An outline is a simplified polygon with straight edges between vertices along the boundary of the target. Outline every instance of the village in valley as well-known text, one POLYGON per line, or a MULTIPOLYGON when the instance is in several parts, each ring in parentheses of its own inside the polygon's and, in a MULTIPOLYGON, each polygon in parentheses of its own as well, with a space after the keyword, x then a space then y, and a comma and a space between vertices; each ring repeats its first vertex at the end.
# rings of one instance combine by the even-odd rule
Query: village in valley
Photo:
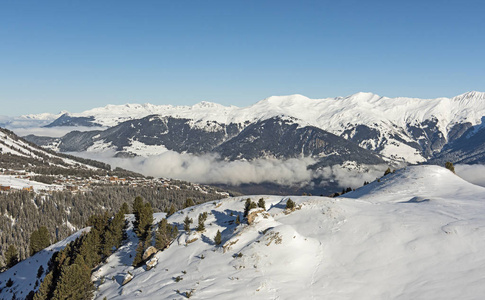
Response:
MULTIPOLYGON (((146 177, 120 177, 113 175, 93 175, 89 177, 83 177, 67 175, 40 175, 22 170, 12 170, 0 169, 0 192, 5 193, 17 191, 26 191, 40 193, 51 193, 55 191, 87 192, 98 186, 123 186, 140 187, 163 188, 175 190, 185 189, 197 191, 204 193, 215 192, 212 187, 170 179, 146 177)), ((216 191, 222 196, 229 196, 229 193, 222 191, 216 191)))

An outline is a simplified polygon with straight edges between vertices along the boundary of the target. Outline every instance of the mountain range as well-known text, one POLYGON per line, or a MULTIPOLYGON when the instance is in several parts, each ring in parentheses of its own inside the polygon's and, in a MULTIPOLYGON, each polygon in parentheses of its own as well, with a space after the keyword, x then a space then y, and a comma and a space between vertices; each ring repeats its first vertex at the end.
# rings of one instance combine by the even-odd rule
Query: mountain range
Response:
POLYGON ((315 157, 323 164, 330 165, 344 161, 355 161, 359 163, 418 163, 448 160, 467 163, 479 163, 485 160, 483 149, 485 133, 482 129, 482 120, 485 116, 485 93, 469 92, 452 98, 423 99, 411 98, 388 98, 369 93, 359 93, 346 97, 319 99, 310 99, 301 95, 270 97, 248 107, 241 108, 204 102, 191 106, 179 106, 142 104, 112 105, 93 109, 80 113, 65 113, 45 126, 52 127, 79 126, 90 127, 91 131, 73 131, 60 138, 39 137, 31 135, 26 139, 62 152, 90 152, 111 149, 119 156, 154 155, 170 150, 178 152, 195 154, 216 153, 226 160, 248 159, 271 157, 278 158, 315 157))

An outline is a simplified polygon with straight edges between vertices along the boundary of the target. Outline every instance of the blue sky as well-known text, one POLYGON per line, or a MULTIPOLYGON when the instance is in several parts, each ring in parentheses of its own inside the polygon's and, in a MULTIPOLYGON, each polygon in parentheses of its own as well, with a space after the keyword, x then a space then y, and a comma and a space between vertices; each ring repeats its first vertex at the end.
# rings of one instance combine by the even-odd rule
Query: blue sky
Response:
POLYGON ((198 1, 24 1, 2 0, 0 6, 0 115, 15 115, 66 110, 76 112, 108 104, 141 103, 189 105, 205 100, 228 105, 247 106, 272 95, 301 94, 314 98, 344 96, 363 91, 391 97, 402 96, 429 98, 454 96, 472 90, 485 91, 485 5, 482 1, 198 1))

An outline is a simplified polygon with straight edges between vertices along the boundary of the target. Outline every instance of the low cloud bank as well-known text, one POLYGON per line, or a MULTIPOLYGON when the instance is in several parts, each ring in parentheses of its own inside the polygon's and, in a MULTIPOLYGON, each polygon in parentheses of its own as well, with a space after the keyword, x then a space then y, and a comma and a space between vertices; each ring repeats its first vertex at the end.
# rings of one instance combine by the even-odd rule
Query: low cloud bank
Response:
POLYGON ((455 165, 455 171, 457 175, 471 183, 485 187, 485 165, 481 165, 475 164, 471 165, 457 164, 459 165, 455 165))
POLYGON ((114 151, 100 152, 94 153, 84 152, 70 154, 103 161, 115 167, 119 167, 141 173, 148 176, 172 178, 207 184, 223 184, 234 185, 269 182, 285 185, 303 185, 310 184, 312 180, 318 178, 322 185, 326 185, 330 182, 335 182, 342 187, 349 187, 356 188, 362 186, 364 181, 372 181, 381 176, 387 166, 360 166, 356 169, 343 168, 339 166, 326 167, 315 171, 307 168, 317 162, 312 158, 297 158, 284 160, 270 159, 259 159, 251 161, 240 160, 236 161, 227 161, 221 160, 215 155, 202 155, 198 156, 186 153, 182 154, 172 151, 168 151, 160 155, 145 157, 123 158, 113 158, 114 151))
POLYGON ((338 183, 338 185, 342 187, 346 187, 357 188, 362 186, 365 181, 371 182, 378 178, 382 177, 384 172, 388 166, 386 165, 361 165, 355 168, 348 168, 338 165, 333 166, 325 167, 321 169, 316 172, 315 177, 321 178, 325 180, 330 180, 338 183))
POLYGON ((32 134, 38 136, 57 137, 61 137, 70 132, 75 131, 80 131, 82 132, 87 131, 102 130, 107 129, 102 127, 72 126, 62 126, 58 127, 54 127, 50 128, 42 127, 30 127, 8 128, 16 134, 20 136, 26 136, 32 134))

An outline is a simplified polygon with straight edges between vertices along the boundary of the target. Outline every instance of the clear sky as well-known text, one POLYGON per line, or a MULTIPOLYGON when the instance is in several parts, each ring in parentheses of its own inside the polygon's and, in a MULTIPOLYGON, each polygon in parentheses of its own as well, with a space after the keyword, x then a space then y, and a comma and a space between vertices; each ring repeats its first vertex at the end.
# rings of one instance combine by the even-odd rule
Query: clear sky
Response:
POLYGON ((272 95, 302 94, 312 98, 344 96, 363 91, 391 97, 404 96, 425 98, 450 97, 472 90, 485 91, 485 1, 371 1, 261 1, 211 1, 207 0, 189 1, 94 1, 43 1, 1 0, 0 8, 0 115, 17 115, 31 113, 68 111, 78 112, 108 104, 141 103, 191 105, 204 100, 228 105, 247 106, 272 95))

